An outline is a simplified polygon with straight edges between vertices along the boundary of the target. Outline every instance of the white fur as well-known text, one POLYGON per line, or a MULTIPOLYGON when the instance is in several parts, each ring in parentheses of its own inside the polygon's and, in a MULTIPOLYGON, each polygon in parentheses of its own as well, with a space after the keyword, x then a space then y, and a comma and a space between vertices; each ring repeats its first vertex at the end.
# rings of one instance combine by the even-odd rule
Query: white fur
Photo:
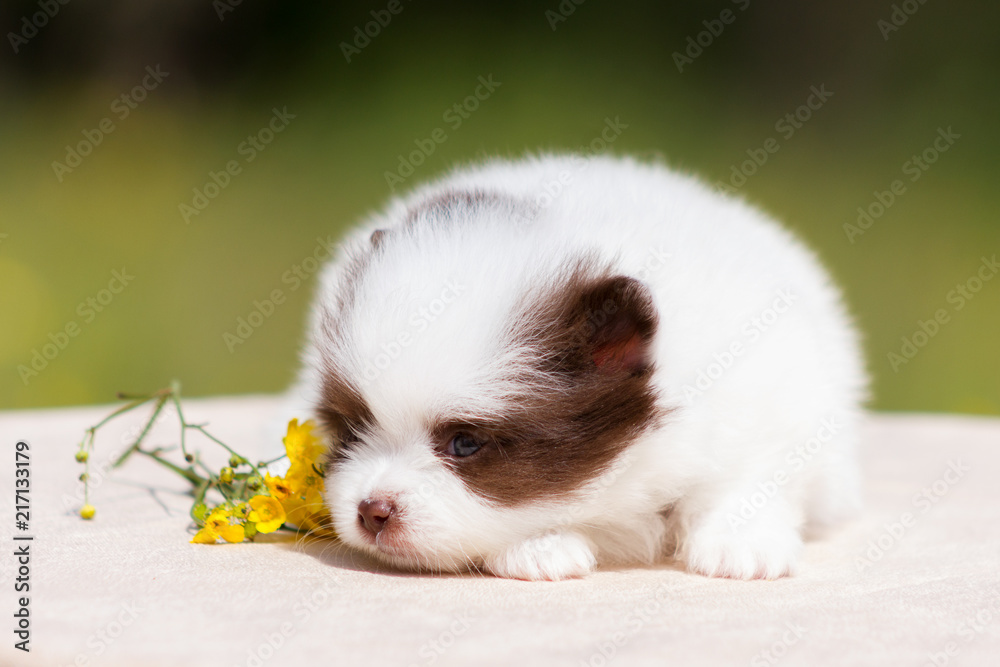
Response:
POLYGON ((787 231, 744 202, 714 192, 693 178, 656 165, 606 157, 547 156, 512 162, 498 160, 459 170, 390 204, 357 229, 322 275, 298 393, 302 400, 315 404, 322 364, 331 364, 357 384, 377 423, 329 478, 327 500, 342 540, 400 566, 452 571, 475 567, 509 578, 558 579, 586 574, 598 563, 645 563, 676 554, 691 570, 713 576, 775 578, 794 571, 806 524, 829 524, 859 507, 855 453, 856 424, 867 384, 856 335, 835 288, 814 256, 787 231), (480 415, 498 412, 529 389, 500 379, 531 350, 504 348, 500 334, 515 303, 525 291, 541 289, 571 258, 589 251, 650 288, 660 318, 654 344, 654 383, 662 406, 673 409, 663 425, 639 438, 612 468, 568 498, 535 501, 516 508, 500 507, 471 493, 432 451, 426 424, 434 415, 480 415), (476 211, 477 225, 429 226, 409 244, 392 244, 357 286, 358 308, 334 342, 321 314, 335 307, 349 253, 365 252, 373 229, 399 227, 408 209, 436 193, 459 187, 510 193, 531 204, 526 211, 476 211), (394 498, 404 530, 374 547, 362 538, 357 522, 358 503, 374 494, 394 498), (784 483, 773 483, 776 471, 786 472, 784 483), (402 333, 411 334, 407 346, 397 344, 402 333))

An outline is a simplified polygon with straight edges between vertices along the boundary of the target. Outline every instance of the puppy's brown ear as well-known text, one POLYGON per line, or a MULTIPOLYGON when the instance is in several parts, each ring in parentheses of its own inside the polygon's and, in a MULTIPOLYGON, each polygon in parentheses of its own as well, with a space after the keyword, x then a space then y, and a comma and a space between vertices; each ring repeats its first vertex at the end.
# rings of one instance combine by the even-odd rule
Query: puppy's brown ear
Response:
POLYGON ((658 320, 651 293, 645 285, 634 278, 623 276, 615 276, 600 279, 587 286, 580 296, 574 318, 582 347, 581 352, 596 368, 606 372, 626 372, 630 374, 642 374, 652 367, 652 344, 658 320))

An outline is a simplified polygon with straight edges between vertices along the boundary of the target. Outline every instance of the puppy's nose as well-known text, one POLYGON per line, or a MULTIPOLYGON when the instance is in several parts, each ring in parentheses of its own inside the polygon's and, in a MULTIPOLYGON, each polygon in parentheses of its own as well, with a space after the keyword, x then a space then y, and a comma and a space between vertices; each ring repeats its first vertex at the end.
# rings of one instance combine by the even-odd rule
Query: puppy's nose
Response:
POLYGON ((358 519, 360 524, 373 535, 377 535, 383 528, 395 512, 396 508, 394 504, 384 499, 374 499, 370 498, 363 501, 359 504, 359 510, 358 519))

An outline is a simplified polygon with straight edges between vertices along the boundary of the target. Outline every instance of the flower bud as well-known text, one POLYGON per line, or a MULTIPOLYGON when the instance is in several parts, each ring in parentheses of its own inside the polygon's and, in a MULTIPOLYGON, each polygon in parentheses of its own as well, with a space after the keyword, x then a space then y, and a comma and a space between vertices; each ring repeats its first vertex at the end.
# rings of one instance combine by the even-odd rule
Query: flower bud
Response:
POLYGON ((83 519, 90 520, 95 516, 96 510, 94 506, 88 503, 82 506, 80 510, 80 515, 83 519))

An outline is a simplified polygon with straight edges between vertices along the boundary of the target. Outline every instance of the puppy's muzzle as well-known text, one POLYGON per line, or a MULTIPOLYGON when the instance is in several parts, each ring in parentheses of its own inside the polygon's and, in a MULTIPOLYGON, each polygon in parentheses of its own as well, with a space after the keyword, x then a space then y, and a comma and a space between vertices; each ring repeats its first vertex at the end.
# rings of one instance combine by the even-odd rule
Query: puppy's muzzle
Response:
POLYGON ((397 512, 395 504, 385 499, 375 498, 370 498, 360 502, 358 510, 358 520, 359 526, 373 537, 377 536, 394 518, 397 512))

